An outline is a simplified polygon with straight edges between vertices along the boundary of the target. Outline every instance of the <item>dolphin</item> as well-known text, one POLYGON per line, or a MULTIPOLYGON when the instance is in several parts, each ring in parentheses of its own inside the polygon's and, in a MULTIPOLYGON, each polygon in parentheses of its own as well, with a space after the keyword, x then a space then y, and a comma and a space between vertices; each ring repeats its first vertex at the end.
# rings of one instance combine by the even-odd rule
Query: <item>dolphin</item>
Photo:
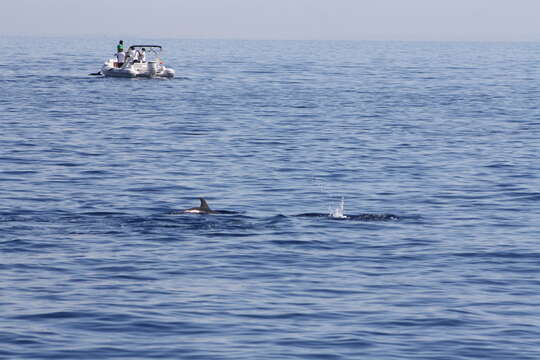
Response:
POLYGON ((304 213, 302 214, 294 215, 294 217, 303 217, 320 218, 324 218, 332 220, 338 220, 361 221, 394 221, 401 220, 399 216, 392 214, 372 214, 368 213, 355 215, 351 215, 333 216, 332 214, 314 213, 304 213))
POLYGON ((296 215, 294 216, 299 217, 315 217, 326 218, 334 220, 342 220, 365 221, 384 221, 399 220, 399 216, 392 214, 374 214, 366 213, 355 215, 344 215, 344 206, 345 202, 343 197, 340 204, 336 209, 332 211, 328 214, 314 213, 307 213, 296 215))
POLYGON ((195 207, 183 210, 176 213, 204 214, 237 214, 239 213, 234 211, 220 210, 212 210, 204 198, 199 198, 200 202, 200 206, 199 207, 195 207))

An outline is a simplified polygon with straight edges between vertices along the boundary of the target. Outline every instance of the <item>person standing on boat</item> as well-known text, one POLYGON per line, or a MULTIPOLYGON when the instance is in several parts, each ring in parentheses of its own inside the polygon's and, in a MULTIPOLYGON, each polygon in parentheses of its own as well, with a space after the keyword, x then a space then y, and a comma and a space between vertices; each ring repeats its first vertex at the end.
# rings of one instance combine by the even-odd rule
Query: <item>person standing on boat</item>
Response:
POLYGON ((118 54, 119 52, 123 52, 124 50, 124 45, 123 40, 120 40, 117 46, 117 50, 118 54))
POLYGON ((121 68, 124 64, 126 58, 126 54, 122 51, 120 51, 116 54, 117 58, 117 64, 118 68, 121 68))

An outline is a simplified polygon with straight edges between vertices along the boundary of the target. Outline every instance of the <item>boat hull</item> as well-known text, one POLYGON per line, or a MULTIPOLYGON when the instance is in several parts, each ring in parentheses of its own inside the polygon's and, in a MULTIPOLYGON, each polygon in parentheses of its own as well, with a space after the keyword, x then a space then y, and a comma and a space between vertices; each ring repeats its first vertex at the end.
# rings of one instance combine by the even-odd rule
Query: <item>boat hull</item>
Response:
POLYGON ((104 76, 112 77, 133 78, 137 77, 156 78, 162 77, 163 78, 173 78, 175 75, 175 71, 155 62, 137 63, 126 64, 120 68, 117 68, 113 58, 103 64, 101 72, 104 76))

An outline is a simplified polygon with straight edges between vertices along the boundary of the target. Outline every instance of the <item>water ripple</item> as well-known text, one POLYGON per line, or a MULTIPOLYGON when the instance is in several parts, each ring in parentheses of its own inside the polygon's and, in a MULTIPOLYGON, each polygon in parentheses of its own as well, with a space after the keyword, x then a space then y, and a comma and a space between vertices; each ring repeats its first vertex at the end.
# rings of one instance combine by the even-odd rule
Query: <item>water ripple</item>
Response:
POLYGON ((0 56, 2 121, 0 125, 0 288, 3 316, 0 358, 67 359, 79 358, 172 359, 540 359, 538 343, 539 255, 537 139, 540 135, 539 83, 535 70, 538 44, 397 43, 163 40, 165 60, 180 76, 170 81, 112 79, 85 76, 97 70, 112 42, 105 39, 3 38, 0 56), (204 195, 213 208, 239 212, 233 215, 177 214, 204 195), (23 72, 13 70, 13 61, 27 64, 23 72))

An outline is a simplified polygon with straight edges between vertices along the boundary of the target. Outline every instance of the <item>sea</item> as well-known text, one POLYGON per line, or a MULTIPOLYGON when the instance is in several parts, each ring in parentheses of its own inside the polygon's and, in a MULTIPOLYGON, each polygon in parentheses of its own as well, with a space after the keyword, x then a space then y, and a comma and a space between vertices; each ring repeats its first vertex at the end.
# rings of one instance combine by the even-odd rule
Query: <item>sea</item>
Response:
POLYGON ((176 71, 175 79, 126 79, 92 76, 116 50, 117 38, 1 37, 0 42, 0 359, 116 359, 263 360, 540 359, 540 43, 197 40, 159 39, 124 39, 126 44, 162 44, 161 60, 176 71), (236 212, 228 214, 184 214, 181 210, 198 206, 203 197, 212 209, 236 212))

